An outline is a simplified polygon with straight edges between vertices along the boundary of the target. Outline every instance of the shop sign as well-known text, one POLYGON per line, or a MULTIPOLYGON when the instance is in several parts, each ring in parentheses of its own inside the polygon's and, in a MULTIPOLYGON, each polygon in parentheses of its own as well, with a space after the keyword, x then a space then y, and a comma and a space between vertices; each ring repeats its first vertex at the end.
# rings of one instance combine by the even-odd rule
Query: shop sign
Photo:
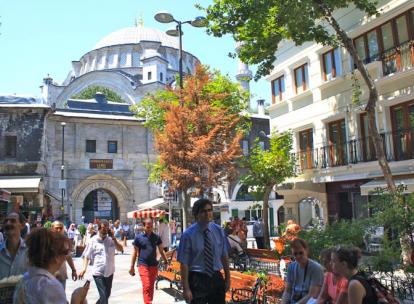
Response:
POLYGON ((113 160, 111 159, 90 159, 90 169, 113 169, 113 160))

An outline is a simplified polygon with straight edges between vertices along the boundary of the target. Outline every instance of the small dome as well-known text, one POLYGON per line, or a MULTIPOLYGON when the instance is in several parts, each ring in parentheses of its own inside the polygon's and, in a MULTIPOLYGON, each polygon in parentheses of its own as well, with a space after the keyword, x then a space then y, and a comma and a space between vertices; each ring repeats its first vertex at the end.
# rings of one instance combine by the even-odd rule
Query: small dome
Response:
POLYGON ((170 36, 160 30, 139 26, 137 27, 130 27, 126 28, 113 32, 106 36, 102 39, 95 45, 94 49, 97 49, 109 46, 129 44, 136 44, 142 41, 149 41, 160 42, 164 46, 179 49, 179 43, 178 38, 170 36))

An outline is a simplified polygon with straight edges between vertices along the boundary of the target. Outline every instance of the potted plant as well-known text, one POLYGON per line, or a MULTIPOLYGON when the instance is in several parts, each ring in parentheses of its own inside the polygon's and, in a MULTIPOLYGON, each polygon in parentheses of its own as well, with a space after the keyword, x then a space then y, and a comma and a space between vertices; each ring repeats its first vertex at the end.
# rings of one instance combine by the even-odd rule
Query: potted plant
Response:
POLYGON ((86 233, 86 227, 84 224, 80 224, 78 227, 78 230, 82 239, 82 241, 76 244, 75 253, 77 258, 81 256, 83 252, 85 247, 83 241, 84 237, 86 233))

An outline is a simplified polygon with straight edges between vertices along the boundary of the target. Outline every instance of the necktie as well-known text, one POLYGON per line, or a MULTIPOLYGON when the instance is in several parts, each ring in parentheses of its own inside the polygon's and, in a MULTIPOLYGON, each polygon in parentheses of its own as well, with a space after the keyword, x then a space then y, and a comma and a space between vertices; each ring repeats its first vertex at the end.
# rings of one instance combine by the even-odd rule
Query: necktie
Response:
POLYGON ((212 276, 214 272, 213 261, 214 261, 213 254, 213 250, 212 246, 211 241, 208 235, 209 234, 209 230, 207 228, 204 232, 204 256, 205 270, 207 274, 211 277, 212 276))

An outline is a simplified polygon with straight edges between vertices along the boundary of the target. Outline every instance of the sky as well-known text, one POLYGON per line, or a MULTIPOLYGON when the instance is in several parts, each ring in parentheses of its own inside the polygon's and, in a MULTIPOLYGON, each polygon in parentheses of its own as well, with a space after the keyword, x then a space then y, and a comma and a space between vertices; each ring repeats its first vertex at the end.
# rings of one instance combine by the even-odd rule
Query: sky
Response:
MULTIPOLYGON (((145 27, 156 28, 163 31, 171 28, 174 24, 161 24, 154 20, 154 15, 160 11, 168 11, 178 20, 190 20, 204 13, 193 7, 197 3, 207 7, 213 0, 79 0, 61 1, 53 0, 0 0, 0 94, 25 94, 39 96, 42 79, 49 74, 56 82, 61 83, 66 77, 71 68, 71 62, 79 59, 86 53, 93 49, 97 42, 110 33, 126 27, 134 26, 136 20, 142 18, 145 27)), ((219 38, 208 36, 204 28, 195 28, 188 24, 183 27, 183 49, 198 57, 202 63, 229 75, 233 81, 237 68, 237 60, 229 57, 228 53, 234 51, 234 42, 231 36, 227 36, 219 38)), ((269 104, 271 96, 270 84, 264 78, 256 82, 251 80, 252 107, 256 107, 256 100, 263 98, 269 104)))

